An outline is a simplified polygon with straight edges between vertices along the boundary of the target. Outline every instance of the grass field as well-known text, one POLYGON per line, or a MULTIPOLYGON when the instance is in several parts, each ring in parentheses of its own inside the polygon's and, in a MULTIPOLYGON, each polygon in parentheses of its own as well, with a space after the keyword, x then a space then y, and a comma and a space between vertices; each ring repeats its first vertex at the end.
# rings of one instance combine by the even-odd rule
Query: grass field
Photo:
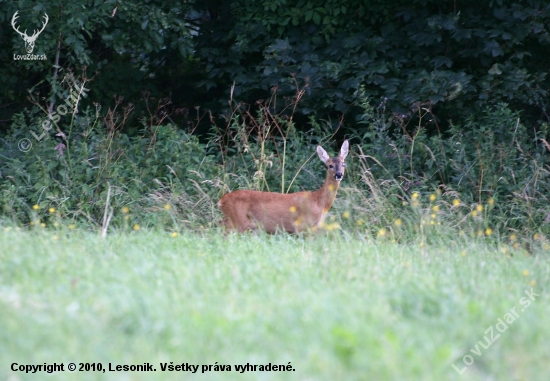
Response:
POLYGON ((0 229, 0 380, 161 380, 453 380, 547 380, 550 373, 550 300, 549 296, 550 262, 549 252, 503 254, 498 248, 467 241, 420 246, 377 242, 345 235, 306 237, 247 235, 222 238, 218 232, 190 233, 172 237, 167 233, 141 231, 110 236, 104 240, 91 233, 28 232, 0 229), (32 365, 58 363, 101 363, 103 368, 150 362, 157 372, 59 372, 52 377, 46 373, 29 374, 10 370, 11 364, 32 365), (262 371, 238 373, 234 365, 287 365, 290 361, 293 371, 262 371), (197 373, 161 371, 161 363, 200 365, 197 373), (231 365, 231 372, 202 372, 202 365, 231 365))

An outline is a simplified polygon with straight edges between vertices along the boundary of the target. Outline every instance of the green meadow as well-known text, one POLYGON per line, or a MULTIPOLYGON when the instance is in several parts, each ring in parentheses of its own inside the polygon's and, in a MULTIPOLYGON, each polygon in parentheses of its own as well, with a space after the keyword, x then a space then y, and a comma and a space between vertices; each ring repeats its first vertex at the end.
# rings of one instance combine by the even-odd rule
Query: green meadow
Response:
POLYGON ((431 244, 397 243, 339 231, 325 236, 249 235, 223 237, 219 231, 176 234, 143 230, 112 234, 103 239, 93 232, 38 229, 31 231, 7 227, 0 229, 0 380, 424 380, 546 380, 550 371, 550 300, 549 296, 550 260, 545 252, 506 251, 497 245, 473 240, 433 240, 431 244), (14 362, 19 365, 64 364, 65 370, 53 375, 10 370, 14 362), (156 372, 109 371, 119 366, 150 363, 156 372), (280 365, 283 371, 237 371, 239 365, 280 365), (162 371, 161 365, 198 365, 197 371, 162 371), (69 363, 86 364, 104 371, 66 371, 69 363))

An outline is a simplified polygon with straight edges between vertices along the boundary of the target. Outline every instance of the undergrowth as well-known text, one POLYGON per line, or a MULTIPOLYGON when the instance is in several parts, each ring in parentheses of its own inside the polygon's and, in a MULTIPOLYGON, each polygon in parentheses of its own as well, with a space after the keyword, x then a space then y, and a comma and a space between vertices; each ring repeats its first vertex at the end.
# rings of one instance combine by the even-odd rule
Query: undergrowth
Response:
MULTIPOLYGON (((320 144, 330 152, 336 152, 335 133, 325 122, 310 118, 308 130, 297 130, 292 116, 303 94, 299 92, 293 102, 276 113, 275 98, 258 103, 255 108, 231 101, 231 111, 219 123, 213 116, 210 135, 200 137, 168 122, 164 102, 158 102, 158 109, 140 121, 140 130, 135 134, 124 133, 131 107, 122 107, 121 99, 115 108, 101 114, 99 106, 68 115, 57 122, 56 131, 40 141, 32 140, 28 131, 39 132, 40 112, 30 109, 14 118, 11 130, 0 144, 0 215, 5 224, 33 228, 81 227, 100 231, 105 235, 112 229, 124 230, 159 229, 171 232, 215 228, 220 217, 215 203, 225 193, 239 188, 279 192, 319 189, 324 179, 324 168, 315 155, 315 145, 320 144), (33 146, 26 152, 20 148, 21 139, 30 139, 33 146)), ((361 133, 351 134, 352 146, 345 177, 325 230, 340 230, 381 240, 420 240, 421 244, 429 243, 432 236, 464 236, 472 239, 495 240, 509 244, 510 249, 548 249, 550 218, 549 202, 548 125, 535 132, 521 123, 521 116, 502 104, 486 109, 482 115, 473 116, 465 125, 454 125, 447 131, 441 132, 428 104, 415 104, 409 115, 389 115, 384 101, 376 108, 365 98, 362 103, 363 113, 357 120, 361 133)))

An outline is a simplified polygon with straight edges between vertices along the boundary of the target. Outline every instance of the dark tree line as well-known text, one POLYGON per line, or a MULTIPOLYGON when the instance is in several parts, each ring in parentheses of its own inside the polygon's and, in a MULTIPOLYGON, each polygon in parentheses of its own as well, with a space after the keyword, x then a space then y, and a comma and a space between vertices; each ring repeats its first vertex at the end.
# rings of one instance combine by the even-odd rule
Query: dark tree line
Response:
POLYGON ((297 112, 305 117, 311 114, 336 122, 343 117, 348 128, 356 129, 357 101, 365 96, 377 104, 384 99, 392 111, 407 118, 413 116, 415 107, 426 107, 442 123, 474 115, 488 105, 506 102, 536 126, 549 122, 550 2, 534 0, 515 1, 359 0, 294 0, 170 1, 162 0, 118 2, 114 0, 38 1, 22 0, 15 2, 3 2, 0 18, 0 129, 6 130, 14 114, 32 106, 28 99, 29 90, 46 104, 59 101, 63 96, 59 80, 68 71, 91 78, 88 104, 113 105, 115 95, 136 106, 136 114, 147 112, 143 99, 170 98, 173 117, 181 121, 195 117, 195 107, 208 108, 216 115, 227 109, 229 97, 254 105, 257 100, 277 97, 280 110, 299 95, 300 106, 297 112), (35 54, 46 54, 47 61, 14 61, 14 54, 25 53, 23 40, 10 24, 16 10, 21 31, 38 29, 45 13, 50 17, 48 25, 36 40, 35 54))

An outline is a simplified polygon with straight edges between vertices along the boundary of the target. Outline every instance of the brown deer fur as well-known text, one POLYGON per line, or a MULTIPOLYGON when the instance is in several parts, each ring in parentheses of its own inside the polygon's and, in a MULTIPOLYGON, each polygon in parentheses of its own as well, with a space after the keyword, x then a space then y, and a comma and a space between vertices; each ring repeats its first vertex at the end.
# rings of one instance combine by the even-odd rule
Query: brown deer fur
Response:
POLYGON ((269 233, 274 233, 278 230, 295 233, 321 226, 327 213, 330 209, 334 201, 345 170, 345 159, 348 153, 349 145, 347 139, 342 145, 340 153, 337 157, 331 158, 321 146, 317 146, 318 157, 327 165, 327 172, 325 181, 321 189, 313 192, 300 192, 288 194, 247 190, 239 190, 226 194, 219 200, 218 205, 225 217, 223 223, 227 232, 234 231, 241 232, 262 229, 269 233))

